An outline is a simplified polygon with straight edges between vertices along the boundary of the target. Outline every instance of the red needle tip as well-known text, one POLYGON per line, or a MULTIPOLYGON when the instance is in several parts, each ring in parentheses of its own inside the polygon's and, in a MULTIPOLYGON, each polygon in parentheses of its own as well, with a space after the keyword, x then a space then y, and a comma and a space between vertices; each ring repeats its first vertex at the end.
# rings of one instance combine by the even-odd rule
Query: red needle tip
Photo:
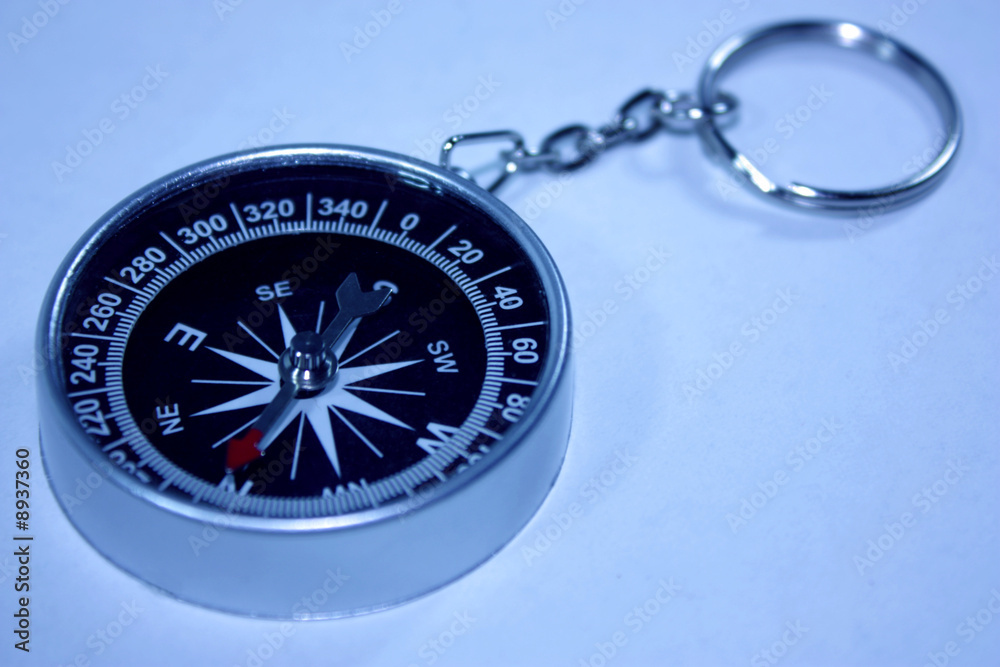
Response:
POLYGON ((256 447, 263 437, 263 432, 253 427, 243 438, 234 438, 229 441, 226 454, 226 469, 230 472, 238 469, 250 462, 259 458, 263 455, 256 447))

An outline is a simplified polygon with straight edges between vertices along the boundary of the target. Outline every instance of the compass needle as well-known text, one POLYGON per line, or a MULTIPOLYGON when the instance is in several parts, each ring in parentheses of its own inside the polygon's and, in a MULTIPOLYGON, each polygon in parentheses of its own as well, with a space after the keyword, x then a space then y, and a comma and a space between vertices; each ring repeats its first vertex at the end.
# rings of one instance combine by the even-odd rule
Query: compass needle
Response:
POLYGON ((361 321, 361 318, 355 318, 348 326, 344 333, 335 344, 333 348, 333 352, 338 359, 341 359, 347 347, 350 343, 357 328, 361 321))
MULTIPOLYGON (((338 341, 362 317, 374 313, 387 302, 390 292, 386 289, 362 292, 356 273, 350 273, 336 290, 339 312, 320 337, 308 330, 297 334, 280 304, 278 309, 282 330, 287 346, 279 358, 278 369, 283 384, 244 437, 231 439, 228 446, 225 465, 228 472, 241 467, 263 455, 274 439, 286 426, 297 398, 305 398, 307 393, 321 391, 336 379, 338 364, 335 352, 338 341)), ((324 446, 339 478, 340 468, 331 433, 324 446)), ((266 344, 254 337, 266 349, 266 344)), ((322 428, 311 420, 315 428, 322 428)), ((240 325, 249 332, 241 320, 240 325)))

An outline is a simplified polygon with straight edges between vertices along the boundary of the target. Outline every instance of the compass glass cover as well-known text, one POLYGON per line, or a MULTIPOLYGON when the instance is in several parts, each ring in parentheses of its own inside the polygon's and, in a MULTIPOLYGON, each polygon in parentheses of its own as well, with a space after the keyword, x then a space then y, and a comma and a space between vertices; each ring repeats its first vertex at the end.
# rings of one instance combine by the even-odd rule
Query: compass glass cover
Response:
POLYGON ((418 171, 390 170, 381 165, 332 164, 256 165, 252 162, 190 180, 158 199, 130 206, 128 216, 104 227, 102 239, 75 261, 54 326, 61 376, 71 412, 100 455, 143 487, 182 504, 200 504, 254 517, 333 517, 387 505, 410 506, 502 447, 504 435, 526 414, 545 370, 550 347, 550 309, 539 270, 507 225, 498 223, 471 200, 443 189, 418 171), (236 470, 226 470, 226 444, 247 431, 281 387, 278 360, 298 332, 322 332, 338 313, 336 290, 353 272, 365 291, 388 288, 392 299, 375 313, 353 320, 334 346, 337 373, 323 386, 297 395, 262 457, 236 470))

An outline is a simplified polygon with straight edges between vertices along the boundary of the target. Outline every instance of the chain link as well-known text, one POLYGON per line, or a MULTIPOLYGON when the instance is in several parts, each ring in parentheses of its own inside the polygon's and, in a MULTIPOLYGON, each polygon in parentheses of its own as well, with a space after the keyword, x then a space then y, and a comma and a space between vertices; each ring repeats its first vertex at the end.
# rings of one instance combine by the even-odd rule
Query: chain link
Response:
POLYGON ((643 89, 625 101, 617 110, 609 123, 594 128, 581 124, 566 125, 545 136, 538 151, 528 149, 521 134, 513 131, 499 131, 458 135, 450 138, 442 145, 440 165, 471 180, 470 171, 452 165, 452 152, 460 143, 478 143, 494 141, 509 142, 511 147, 500 151, 498 156, 502 164, 501 174, 486 188, 491 192, 495 191, 512 175, 519 172, 529 173, 543 169, 555 173, 571 172, 584 167, 610 148, 624 143, 639 143, 647 140, 661 130, 673 133, 693 133, 707 117, 733 119, 738 106, 737 100, 729 94, 720 93, 714 102, 706 107, 700 106, 697 97, 690 93, 643 89))

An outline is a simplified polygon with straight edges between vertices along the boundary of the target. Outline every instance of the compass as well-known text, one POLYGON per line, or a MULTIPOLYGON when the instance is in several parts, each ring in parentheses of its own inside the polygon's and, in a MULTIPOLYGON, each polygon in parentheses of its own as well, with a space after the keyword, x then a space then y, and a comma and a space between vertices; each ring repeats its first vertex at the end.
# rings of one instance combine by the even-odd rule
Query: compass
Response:
POLYGON ((218 609, 259 616, 320 618, 372 610, 401 602, 447 583, 487 558, 511 538, 535 511, 555 479, 568 439, 571 389, 566 294, 554 265, 537 238, 507 207, 465 179, 433 166, 375 150, 333 146, 301 146, 233 155, 193 166, 138 191, 101 219, 68 258, 43 307, 40 345, 52 359, 40 388, 45 468, 66 513, 89 542, 123 569, 179 598, 218 609))
POLYGON ((566 291, 549 255, 525 223, 490 193, 518 172, 566 173, 587 165, 609 148, 648 140, 658 132, 693 133, 746 184, 773 201, 807 209, 870 213, 909 204, 939 185, 960 146, 963 118, 946 79, 920 55, 880 32, 847 22, 804 21, 773 25, 729 39, 706 61, 697 94, 642 89, 622 104, 609 122, 595 128, 574 123, 554 130, 532 151, 517 132, 506 130, 457 135, 443 143, 439 166, 376 150, 338 146, 294 146, 225 156, 179 171, 139 191, 111 210, 71 252, 51 288, 41 314, 38 347, 48 364, 38 386, 43 456, 52 485, 68 516, 86 539, 121 568, 177 597, 217 609, 264 617, 323 618, 382 609, 428 592, 469 571, 507 543, 537 510, 558 473, 569 435, 572 385, 566 291), (772 180, 722 133, 740 104, 718 84, 748 53, 801 40, 857 50, 906 72, 928 92, 945 126, 941 151, 919 172, 889 185, 849 191, 772 180), (456 147, 474 143, 504 144, 493 161, 500 171, 485 189, 473 184, 470 171, 452 164, 456 147))

